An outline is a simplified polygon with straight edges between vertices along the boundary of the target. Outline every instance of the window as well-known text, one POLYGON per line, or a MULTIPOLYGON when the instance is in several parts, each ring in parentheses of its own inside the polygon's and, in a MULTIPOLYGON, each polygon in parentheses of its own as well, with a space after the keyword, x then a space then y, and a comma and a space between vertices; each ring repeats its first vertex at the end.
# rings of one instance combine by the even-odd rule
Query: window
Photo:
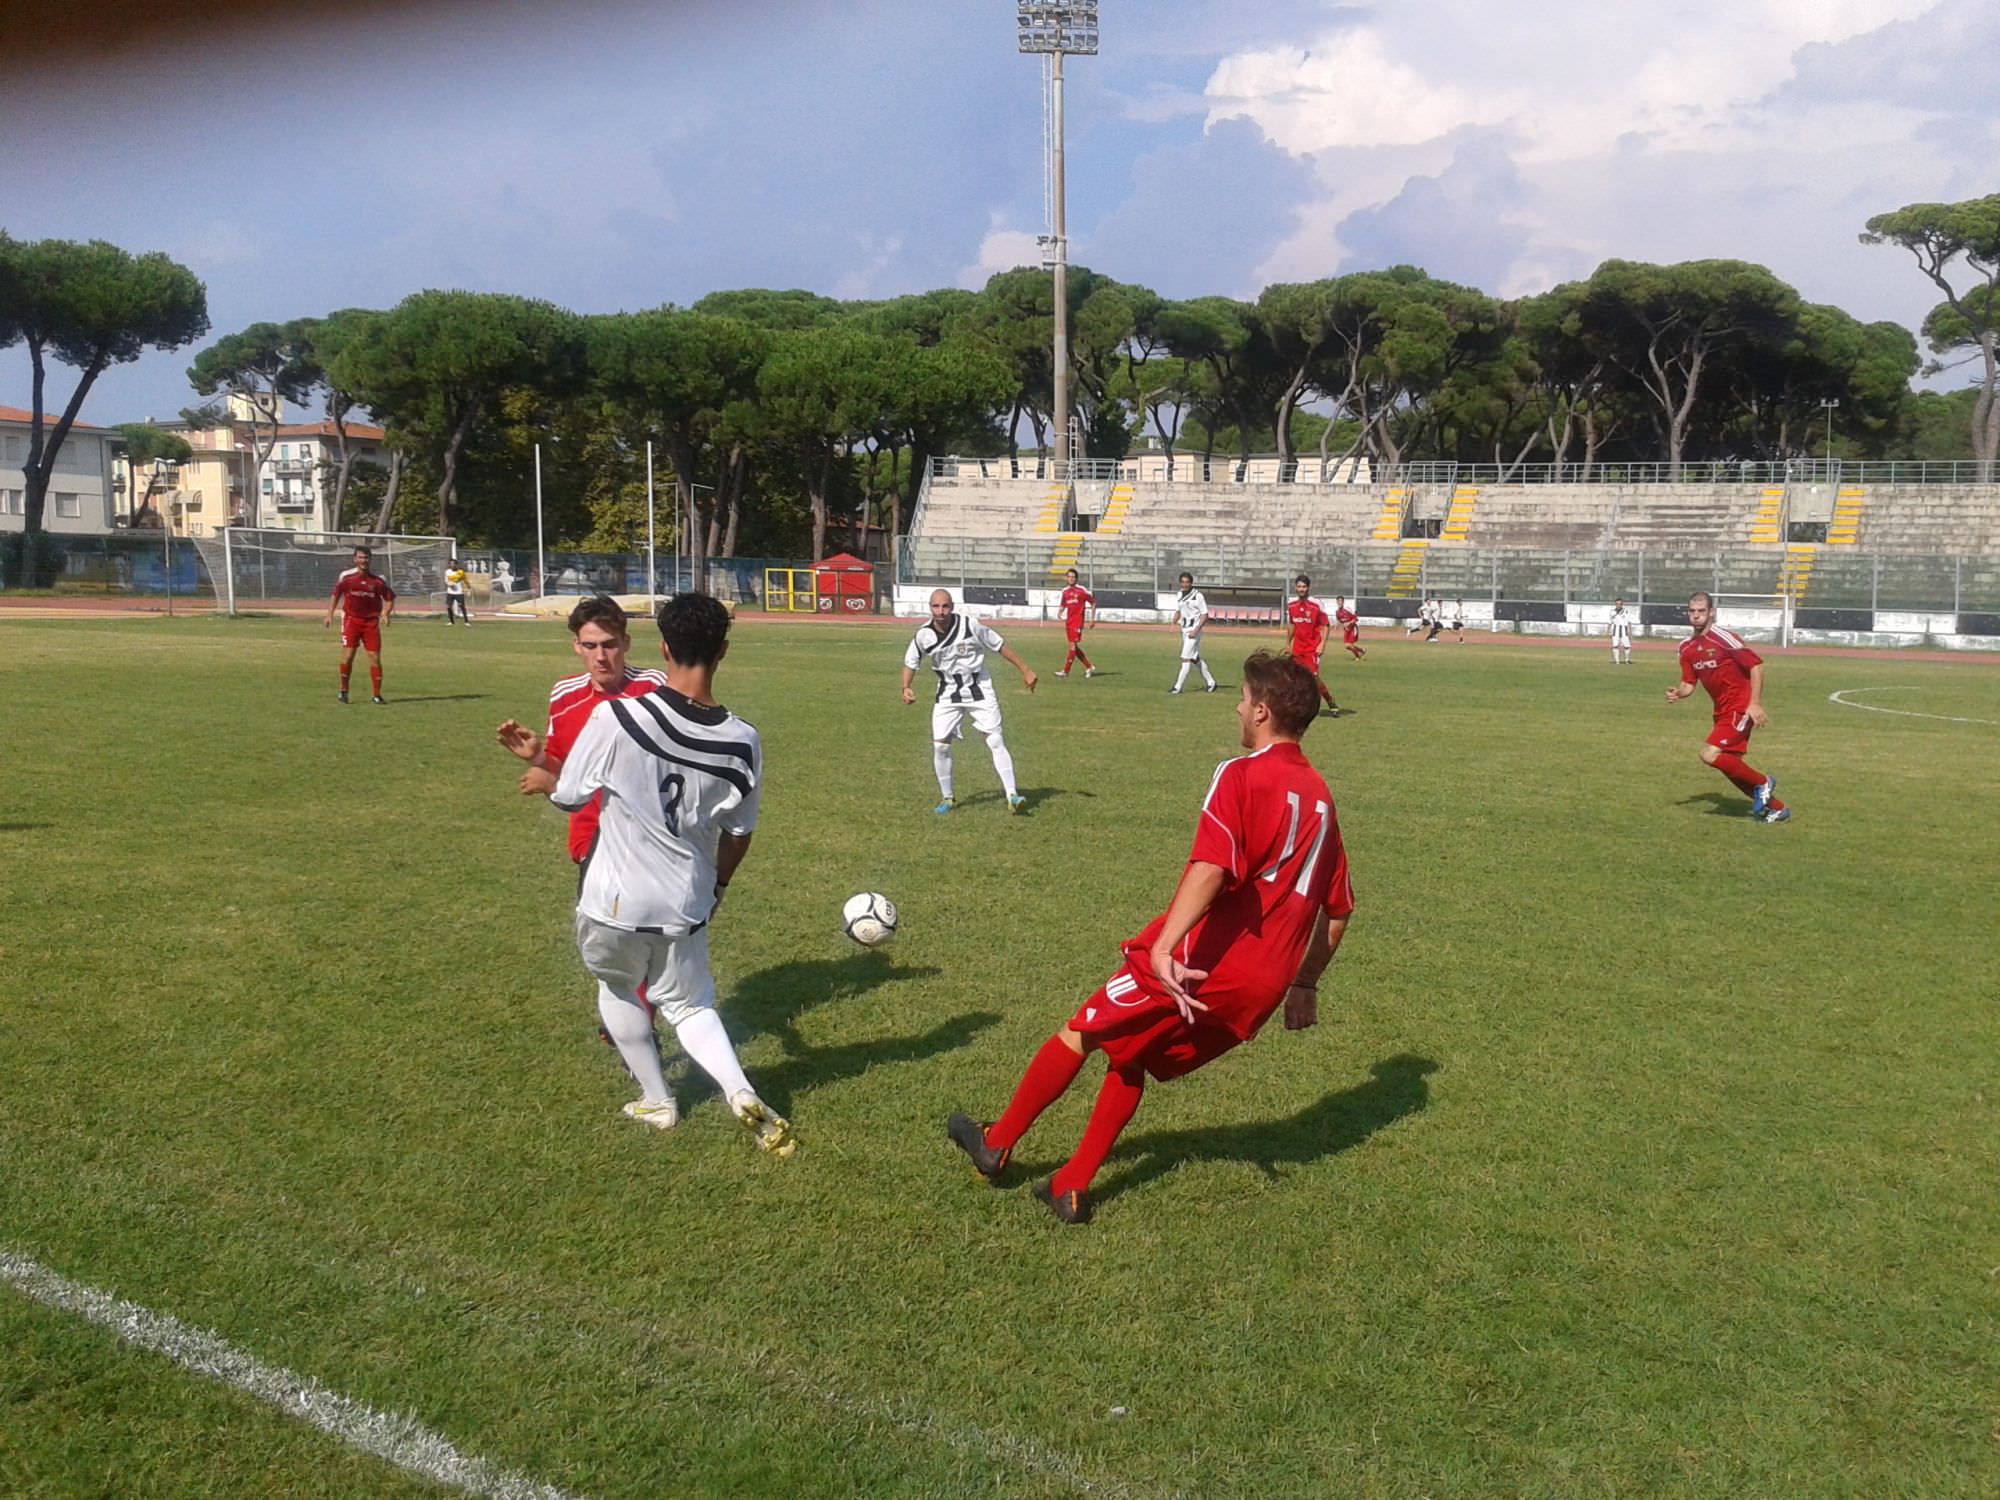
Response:
POLYGON ((288 460, 290 457, 290 444, 280 444, 278 456, 282 460, 288 460))
POLYGON ((81 495, 71 492, 57 492, 54 496, 56 516, 60 518, 78 519, 82 517, 81 495))
POLYGON ((262 492, 267 495, 272 494, 274 487, 273 480, 267 476, 262 482, 262 492))
POLYGON ((26 444, 24 438, 18 434, 6 434, 0 441, 0 455, 9 465, 17 465, 25 461, 26 444))
POLYGON ((9 490, 0 490, 0 514, 24 514, 24 492, 18 488, 9 490))

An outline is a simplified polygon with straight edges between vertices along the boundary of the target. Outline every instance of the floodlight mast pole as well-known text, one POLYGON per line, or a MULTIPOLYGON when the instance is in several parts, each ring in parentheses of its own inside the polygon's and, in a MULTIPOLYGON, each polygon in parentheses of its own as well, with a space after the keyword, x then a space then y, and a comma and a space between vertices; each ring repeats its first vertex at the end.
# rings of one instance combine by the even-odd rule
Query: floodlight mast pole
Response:
POLYGON ((1053 342, 1052 353, 1054 478, 1065 483, 1070 477, 1069 425, 1069 357, 1064 139, 1064 56, 1059 43, 1050 58, 1052 155, 1051 160, 1053 214, 1053 342))
POLYGON ((1066 196, 1064 148, 1064 55, 1095 55, 1098 50, 1098 0, 1017 0, 1018 45, 1019 51, 1046 55, 1047 108, 1045 158, 1049 227, 1048 262, 1052 271, 1052 478, 1066 484, 1071 478, 1072 458, 1069 432, 1070 386, 1067 284, 1066 196))

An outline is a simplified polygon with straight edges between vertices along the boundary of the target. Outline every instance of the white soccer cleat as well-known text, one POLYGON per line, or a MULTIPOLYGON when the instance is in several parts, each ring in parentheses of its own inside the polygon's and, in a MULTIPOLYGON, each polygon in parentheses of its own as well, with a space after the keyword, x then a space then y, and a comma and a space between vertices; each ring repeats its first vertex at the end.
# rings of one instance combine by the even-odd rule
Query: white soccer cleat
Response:
POLYGON ((670 1129, 677 1125, 679 1117, 677 1100, 670 1096, 663 1101, 633 1100, 622 1107, 622 1114, 658 1129, 670 1129))
POLYGON ((754 1092, 744 1091, 730 1099, 730 1106, 737 1119, 750 1131, 759 1150, 781 1158, 788 1158, 796 1151, 797 1142, 790 1123, 764 1103, 754 1092))

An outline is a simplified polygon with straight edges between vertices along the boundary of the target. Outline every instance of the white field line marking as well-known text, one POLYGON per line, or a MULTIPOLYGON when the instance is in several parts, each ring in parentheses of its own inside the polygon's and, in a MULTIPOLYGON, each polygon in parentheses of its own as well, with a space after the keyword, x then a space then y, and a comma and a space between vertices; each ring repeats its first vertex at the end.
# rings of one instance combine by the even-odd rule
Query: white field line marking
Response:
POLYGON ((568 1493, 460 1453, 442 1436, 395 1412, 386 1413, 322 1387, 314 1380, 281 1367, 268 1365, 233 1347, 212 1331, 190 1327, 175 1319, 70 1280, 28 1258, 0 1248, 0 1279, 41 1304, 77 1315, 113 1331, 124 1342, 161 1355, 197 1375, 231 1385, 353 1447, 430 1481, 494 1500, 575 1500, 568 1493))
POLYGON ((1887 691, 1917 691, 1914 685, 1901 686, 1839 690, 1829 695, 1829 700, 1839 705, 1880 713, 1958 723, 1991 725, 2000 724, 2000 721, 1940 715, 1913 711, 1907 711, 1850 701, 1849 695, 1887 691))

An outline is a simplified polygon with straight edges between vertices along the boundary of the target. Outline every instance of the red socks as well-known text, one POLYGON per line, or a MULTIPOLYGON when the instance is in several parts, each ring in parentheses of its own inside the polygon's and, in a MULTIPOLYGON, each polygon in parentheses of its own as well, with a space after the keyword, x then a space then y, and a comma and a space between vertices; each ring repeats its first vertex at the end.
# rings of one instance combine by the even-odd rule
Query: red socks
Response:
POLYGON ((1066 1090, 1082 1066, 1083 1056, 1070 1050, 1059 1037, 1052 1035, 1037 1052, 1004 1113, 985 1133, 986 1144, 992 1150, 1009 1150, 1015 1145, 1040 1114, 1066 1090))
POLYGON ((339 668, 340 689, 343 693, 348 692, 351 668, 351 663, 343 662, 339 668))
POLYGON ((1733 752, 1721 752, 1713 762, 1714 768, 1747 794, 1753 794, 1767 779, 1763 774, 1748 766, 1739 755, 1733 752))
POLYGON ((1062 670, 1065 674, 1069 671, 1072 663, 1080 660, 1087 670, 1094 670, 1093 665, 1088 657, 1084 654, 1079 646, 1073 645, 1069 648, 1062 670))
POLYGON ((379 666, 370 664, 370 677, 373 696, 381 697, 382 677, 382 672, 379 666))
POLYGON ((1079 1146, 1069 1162, 1052 1177, 1051 1188, 1056 1195, 1087 1189, 1121 1132, 1135 1114, 1144 1092, 1144 1068, 1136 1064, 1121 1068, 1113 1067, 1107 1073, 1079 1146))

